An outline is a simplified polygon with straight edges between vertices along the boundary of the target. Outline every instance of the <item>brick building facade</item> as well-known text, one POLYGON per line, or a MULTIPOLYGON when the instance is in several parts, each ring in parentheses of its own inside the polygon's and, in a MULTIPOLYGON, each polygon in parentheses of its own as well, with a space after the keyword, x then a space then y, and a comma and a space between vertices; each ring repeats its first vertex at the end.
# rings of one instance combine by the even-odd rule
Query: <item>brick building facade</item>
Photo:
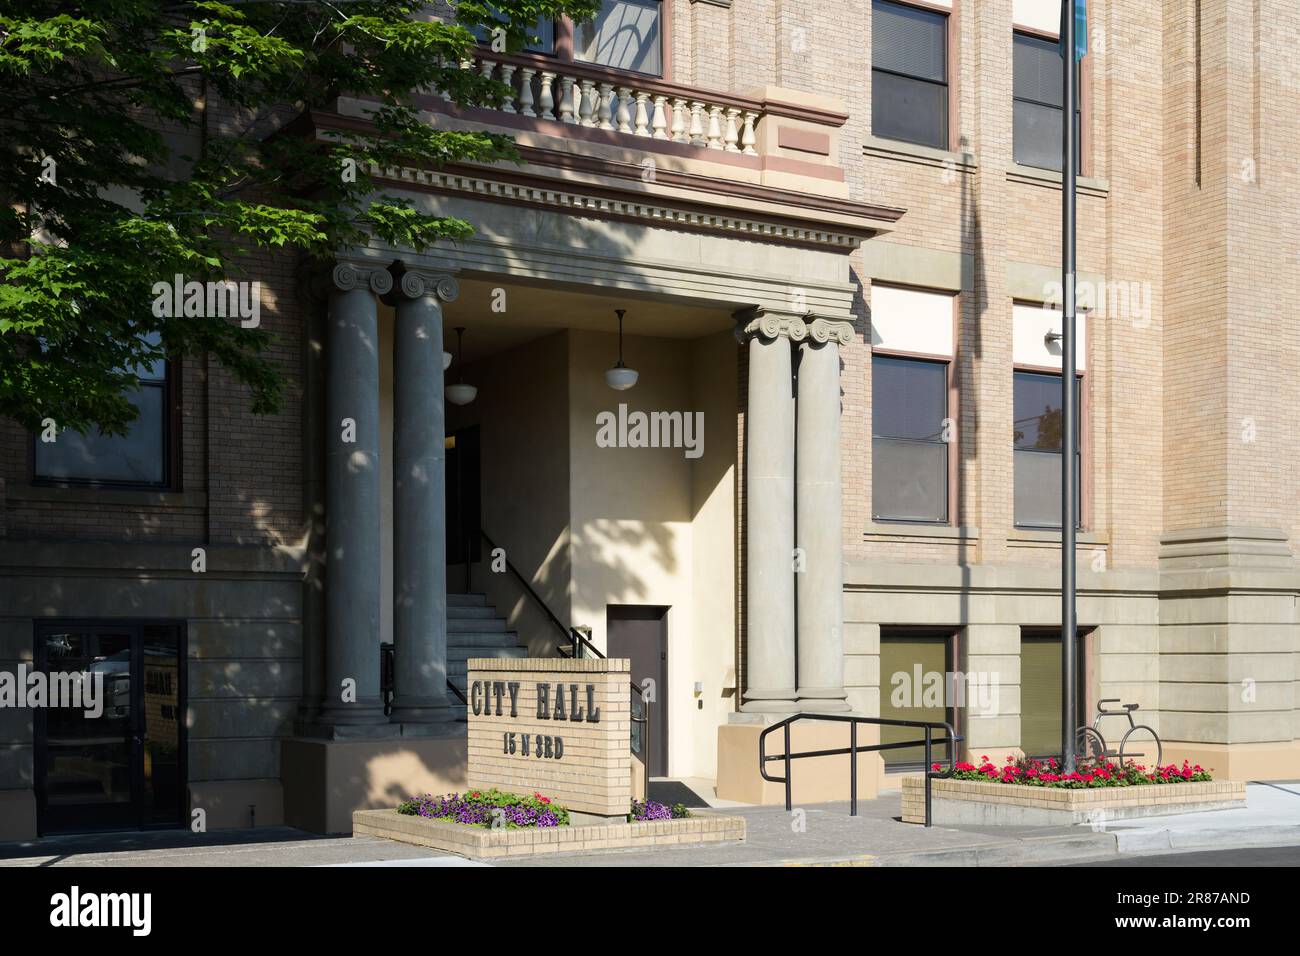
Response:
MULTIPOLYGON (((479 227, 478 237, 454 250, 346 250, 340 261, 457 279, 460 297, 442 301, 447 350, 456 324, 468 328, 462 375, 481 387, 475 404, 446 410, 448 435, 481 434, 481 523, 555 615, 613 650, 622 607, 663 608, 669 775, 712 778, 738 798, 767 799, 752 773, 753 736, 781 707, 748 709, 757 642, 796 657, 801 673, 835 655, 846 708, 872 716, 899 712, 900 664, 932 649, 943 670, 996 676, 994 706, 940 706, 981 755, 1028 749, 1026 726, 1050 723, 1050 673, 1035 650, 1059 624, 1059 531, 1021 519, 1032 505, 1017 393, 1060 372, 1043 332, 1060 264, 1060 172, 1018 161, 1033 129, 1033 47, 1051 37, 1057 5, 1049 0, 663 0, 661 77, 566 59, 483 56, 474 63, 520 91, 511 112, 459 111, 429 96, 431 122, 510 130, 526 150, 521 170, 385 171, 385 184, 479 227), (755 353, 731 337, 758 309, 791 340, 796 367, 816 319, 852 328, 839 353, 843 627, 810 658, 792 607, 787 627, 757 612, 755 534, 780 536, 751 492, 755 353), (938 516, 901 515, 872 478, 894 472, 872 388, 891 357, 900 376, 918 362, 945 369, 946 464, 938 516), (699 462, 590 455, 590 412, 641 396, 649 409, 704 410, 714 444, 699 462), (874 84, 912 81, 911 69, 946 108, 939 147, 884 134, 892 106, 874 84), (627 356, 644 377, 624 400, 598 382, 615 348, 613 309, 628 308, 627 356), (945 46, 881 67, 872 49, 938 29, 945 46), (567 423, 541 447, 528 444, 542 421, 567 423), (489 303, 498 288, 515 304, 498 318, 489 303), (513 388, 533 410, 498 403, 513 388)), ((1083 80, 1079 277, 1100 293, 1082 323, 1083 454, 1079 576, 1087 712, 1100 697, 1139 702, 1171 759, 1192 758, 1233 779, 1300 775, 1300 486, 1296 485, 1300 332, 1284 307, 1300 297, 1299 66, 1300 10, 1279 0, 1093 0, 1083 80)), ((292 385, 280 416, 259 418, 216 363, 186 358, 170 370, 181 419, 169 434, 174 470, 158 487, 109 487, 41 478, 34 436, 0 422, 0 667, 40 663, 39 641, 116 622, 169 622, 183 627, 184 807, 205 809, 211 825, 315 821, 302 794, 339 771, 326 750, 341 747, 373 773, 354 803, 375 806, 389 780, 374 761, 428 746, 454 765, 446 730, 358 740, 321 726, 319 704, 328 674, 325 553, 317 511, 326 499, 326 303, 308 292, 296 260, 272 259, 251 266, 263 285, 262 315, 292 385)), ((50 743, 30 711, 0 709, 0 833, 28 835, 40 827, 50 743)), ((515 580, 491 573, 487 548, 469 577, 531 654, 555 654, 562 643, 515 580)), ((367 642, 393 641, 392 496, 384 491, 380 612, 367 642)), ((379 360, 379 423, 392 433, 395 372, 379 360)), ((377 302, 380 341, 391 351, 392 295, 377 302)), ((790 485, 790 520, 817 497, 790 485)), ((339 101, 340 125, 364 113, 364 104, 339 101)), ((874 765, 880 787, 903 765, 874 765)), ((451 554, 448 590, 465 590, 451 554)))

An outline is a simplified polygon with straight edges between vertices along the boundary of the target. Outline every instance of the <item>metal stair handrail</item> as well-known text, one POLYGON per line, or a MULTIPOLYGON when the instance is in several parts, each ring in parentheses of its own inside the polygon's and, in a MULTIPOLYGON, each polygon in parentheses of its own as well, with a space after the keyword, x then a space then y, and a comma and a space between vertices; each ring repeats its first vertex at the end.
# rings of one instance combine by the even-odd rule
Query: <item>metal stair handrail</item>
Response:
POLYGON ((786 811, 792 810, 792 760, 814 757, 850 755, 850 816, 857 816, 857 754, 918 746, 923 744, 925 748, 925 828, 931 827, 931 780, 950 778, 955 768, 954 744, 965 739, 956 733, 952 725, 945 722, 928 722, 866 717, 854 715, 805 713, 793 715, 763 730, 759 738, 759 770, 763 780, 784 784, 786 811), (802 720, 850 723, 850 747, 791 753, 790 726, 802 720), (857 746, 857 729, 860 724, 875 726, 891 726, 924 729, 924 740, 857 746), (768 755, 765 750, 768 735, 778 730, 783 731, 784 753, 768 755), (932 744, 945 744, 947 771, 933 771, 932 744), (784 761, 785 777, 773 777, 765 770, 769 761, 784 761), (946 737, 934 740, 933 732, 941 729, 946 731, 946 737))

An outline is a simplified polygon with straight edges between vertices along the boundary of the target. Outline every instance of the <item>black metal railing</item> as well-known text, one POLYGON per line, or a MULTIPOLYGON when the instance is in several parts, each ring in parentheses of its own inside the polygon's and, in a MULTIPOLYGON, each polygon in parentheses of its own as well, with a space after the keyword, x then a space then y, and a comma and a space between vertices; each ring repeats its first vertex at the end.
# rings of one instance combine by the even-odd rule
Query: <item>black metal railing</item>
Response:
POLYGON ((574 627, 569 628, 570 644, 568 655, 574 659, 578 659, 587 656, 604 659, 605 655, 596 647, 589 637, 589 629, 574 627))
MULTIPOLYGON (((564 643, 572 644, 574 629, 563 624, 550 608, 543 598, 537 593, 524 575, 505 556, 505 567, 545 616, 550 623, 564 637, 564 643)), ((480 534, 491 550, 498 550, 498 546, 485 530, 480 528, 480 534)), ((504 557, 506 552, 501 548, 504 557)))
POLYGON ((857 754, 924 746, 925 755, 924 774, 925 827, 931 827, 931 779, 947 779, 953 773, 955 760, 954 745, 963 739, 950 724, 943 722, 925 722, 865 717, 850 715, 808 713, 793 715, 765 729, 759 737, 759 769, 763 780, 784 784, 786 811, 792 810, 792 761, 806 758, 850 755, 850 816, 857 816, 857 754), (790 726, 803 720, 850 723, 850 747, 791 753, 790 726), (858 746, 858 725, 904 727, 924 729, 924 739, 858 746), (769 755, 765 752, 767 735, 779 730, 783 731, 784 753, 769 755), (933 747, 936 743, 945 745, 947 771, 933 771, 933 747), (785 769, 785 777, 772 777, 765 768, 770 761, 783 761, 785 769), (936 740, 933 736, 936 730, 946 730, 946 737, 936 740))
MULTIPOLYGON (((394 692, 394 648, 392 644, 380 644, 381 665, 380 688, 385 716, 391 715, 394 692)), ((467 698, 453 682, 449 676, 446 680, 447 689, 463 704, 468 705, 467 698)))
MULTIPOLYGON (((506 557, 505 567, 542 612, 554 628, 565 638, 557 647, 560 653, 575 659, 586 657, 604 659, 606 655, 601 652, 582 629, 564 625, 524 577, 506 557)), ((641 687, 634 682, 630 682, 631 690, 642 699, 642 717, 630 716, 631 723, 642 725, 641 747, 644 775, 645 799, 649 799, 650 764, 649 751, 650 727, 650 703, 641 687)), ((488 533, 480 527, 481 536, 491 550, 497 550, 498 546, 488 533)), ((630 739, 629 744, 634 754, 637 750, 630 739)))
MULTIPOLYGON (((644 800, 649 800, 650 763, 649 745, 650 741, 650 705, 652 701, 647 696, 645 690, 634 681, 630 681, 630 690, 641 699, 641 716, 637 717, 634 713, 630 714, 631 723, 641 725, 640 749, 637 748, 635 738, 629 741, 633 753, 640 753, 643 765, 644 800)), ((571 641, 570 656, 575 659, 586 657, 605 659, 606 655, 600 651, 581 628, 570 627, 571 641)))

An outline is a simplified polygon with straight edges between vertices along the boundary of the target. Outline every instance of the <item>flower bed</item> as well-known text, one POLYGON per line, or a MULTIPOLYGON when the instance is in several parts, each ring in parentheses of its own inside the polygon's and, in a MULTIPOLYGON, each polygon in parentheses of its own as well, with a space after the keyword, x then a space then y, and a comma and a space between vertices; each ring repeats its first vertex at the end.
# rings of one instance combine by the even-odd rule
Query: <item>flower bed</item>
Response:
POLYGON ((688 808, 683 804, 679 803, 669 806, 659 802, 648 800, 641 803, 633 799, 630 811, 627 817, 628 822, 665 820, 690 818, 691 814, 688 808))
POLYGON ((487 791, 470 791, 463 794, 452 794, 437 796, 428 794, 398 805, 397 812, 403 815, 446 820, 468 826, 487 828, 526 829, 567 826, 571 823, 568 810, 539 793, 529 797, 492 789, 487 791))
MULTIPOLYGON (((1122 765, 1105 759, 1081 761, 1075 773, 1063 774, 1055 761, 1012 757, 1000 768, 983 756, 979 763, 959 762, 950 778, 931 778, 933 823, 938 825, 1031 826, 1089 824, 1095 829, 1113 821, 1163 815, 1245 807, 1245 783, 1240 781, 1215 781, 1203 767, 1185 762, 1182 767, 1173 764, 1149 769, 1132 761, 1122 765)), ((921 824, 925 817, 925 779, 919 776, 902 779, 902 821, 921 824)))
MULTIPOLYGON (((479 824, 461 825, 449 817, 426 817, 412 811, 369 810, 353 812, 353 835, 376 837, 440 850, 472 858, 514 857, 550 853, 586 853, 599 851, 744 841, 746 829, 745 818, 701 809, 686 819, 675 819, 586 824, 580 819, 571 825, 518 827, 495 827, 479 824)), ((405 806, 414 807, 419 801, 412 801, 405 806)))
MULTIPOLYGON (((1108 759, 1080 760, 1075 772, 1065 775, 1054 759, 1018 758, 1008 756, 1005 765, 999 768, 984 755, 979 766, 968 762, 958 762, 950 779, 999 783, 1003 784, 1064 789, 1084 789, 1211 782, 1212 775, 1199 765, 1192 765, 1185 760, 1181 768, 1174 764, 1149 769, 1132 761, 1121 765, 1108 759)), ((932 768, 940 771, 942 765, 935 763, 932 768)))

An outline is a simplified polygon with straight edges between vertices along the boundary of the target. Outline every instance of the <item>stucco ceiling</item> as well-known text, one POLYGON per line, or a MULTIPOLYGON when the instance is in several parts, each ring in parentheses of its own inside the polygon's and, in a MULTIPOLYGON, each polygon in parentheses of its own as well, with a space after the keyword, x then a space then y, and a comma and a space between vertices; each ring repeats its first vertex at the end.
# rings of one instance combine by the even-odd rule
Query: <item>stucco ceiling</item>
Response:
POLYGON ((525 343, 565 328, 611 332, 617 331, 616 308, 626 308, 625 335, 691 339, 732 327, 733 321, 727 309, 699 307, 618 293, 607 296, 580 293, 553 286, 532 286, 475 280, 461 280, 458 300, 444 306, 445 343, 449 351, 455 351, 455 326, 465 326, 464 355, 469 362, 525 343), (493 311, 495 289, 504 289, 504 311, 493 311))

